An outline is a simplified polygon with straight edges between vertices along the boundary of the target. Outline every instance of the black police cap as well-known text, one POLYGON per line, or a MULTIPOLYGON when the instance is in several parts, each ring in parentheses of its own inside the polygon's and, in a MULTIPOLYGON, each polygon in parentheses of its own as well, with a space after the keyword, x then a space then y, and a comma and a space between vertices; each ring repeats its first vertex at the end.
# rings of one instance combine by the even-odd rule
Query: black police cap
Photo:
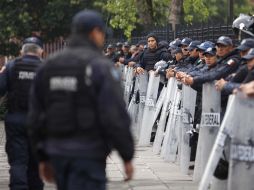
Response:
POLYGON ((169 44, 170 48, 171 46, 176 47, 180 47, 181 45, 181 40, 179 39, 177 39, 173 41, 169 44))
POLYGON ((250 38, 248 38, 243 40, 242 41, 241 43, 236 49, 240 51, 245 51, 251 48, 254 48, 254 39, 250 38))
POLYGON ((202 51, 204 51, 209 48, 212 47, 210 48, 214 48, 215 44, 213 42, 209 41, 206 41, 204 42, 199 45, 198 44, 198 49, 202 51))
POLYGON ((106 47, 109 49, 113 49, 114 47, 114 45, 112 44, 110 44, 106 47))
POLYGON ((176 48, 172 50, 172 54, 182 53, 182 49, 180 47, 176 47, 176 48))
POLYGON ((201 43, 201 42, 196 40, 194 41, 193 41, 189 44, 188 49, 189 51, 194 49, 197 48, 198 48, 198 47, 201 43))
POLYGON ((117 42, 116 45, 116 47, 120 47, 119 48, 123 46, 124 45, 120 42, 117 42))
POLYGON ((246 54, 248 55, 243 56, 243 59, 248 61, 249 60, 250 60, 254 58, 254 48, 250 49, 248 53, 246 54))
POLYGON ((207 49, 206 50, 203 54, 203 55, 207 55, 208 54, 214 56, 216 55, 216 48, 210 47, 207 49))
POLYGON ((130 44, 128 42, 124 42, 123 46, 126 47, 130 47, 130 44))
POLYGON ((42 48, 43 48, 43 44, 41 40, 39 38, 35 37, 29 37, 24 40, 22 45, 30 43, 28 44, 35 44, 42 48))
POLYGON ((168 48, 169 44, 167 41, 163 40, 164 41, 161 41, 157 44, 162 47, 168 48))
POLYGON ((74 16, 72 22, 72 33, 77 34, 85 34, 90 32, 96 27, 102 30, 103 31, 105 31, 105 24, 100 13, 97 12, 92 10, 85 10, 81 11, 74 16))
POLYGON ((181 45, 185 45, 189 46, 189 45, 192 41, 192 39, 187 37, 185 38, 181 41, 181 45))
POLYGON ((227 46, 232 46, 233 44, 233 42, 231 38, 227 36, 222 36, 220 37, 219 37, 216 43, 216 45, 221 44, 227 46))

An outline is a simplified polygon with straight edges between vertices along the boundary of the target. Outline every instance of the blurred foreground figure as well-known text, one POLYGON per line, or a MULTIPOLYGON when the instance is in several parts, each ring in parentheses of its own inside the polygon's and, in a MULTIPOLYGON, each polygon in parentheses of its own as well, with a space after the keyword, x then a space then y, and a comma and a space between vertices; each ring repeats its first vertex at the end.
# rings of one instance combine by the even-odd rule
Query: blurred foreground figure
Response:
POLYGON ((5 120, 6 142, 6 151, 8 158, 8 162, 10 166, 10 190, 43 190, 43 184, 39 177, 38 167, 38 163, 32 154, 31 145, 28 138, 26 122, 28 110, 29 94, 31 85, 35 75, 36 71, 41 63, 42 49, 42 43, 37 37, 30 37, 24 40, 21 51, 22 56, 15 59, 2 68, 0 75, 0 95, 2 96, 7 93, 7 100, 8 102, 7 107, 8 111, 5 120))
POLYGON ((126 180, 132 179, 133 167, 131 162, 134 152, 134 146, 133 139, 130 132, 130 119, 126 110, 120 83, 120 79, 110 60, 103 56, 100 49, 104 44, 104 23, 99 13, 88 10, 80 12, 74 16, 72 24, 72 34, 69 47, 59 53, 48 59, 43 67, 38 71, 32 91, 32 99, 29 119, 30 133, 35 148, 40 159, 40 173, 42 178, 49 182, 55 182, 59 190, 104 190, 106 183, 105 169, 106 165, 106 159, 112 148, 117 149, 124 162, 126 180))

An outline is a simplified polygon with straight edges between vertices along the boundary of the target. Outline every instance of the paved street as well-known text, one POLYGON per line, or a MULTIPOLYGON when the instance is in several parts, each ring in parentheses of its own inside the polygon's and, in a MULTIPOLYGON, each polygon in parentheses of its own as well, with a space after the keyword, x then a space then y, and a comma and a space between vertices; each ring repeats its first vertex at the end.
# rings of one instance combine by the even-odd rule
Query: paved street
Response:
MULTIPOLYGON (((153 154, 150 147, 136 147, 136 153, 134 162, 135 166, 135 172, 134 179, 127 183, 123 182, 124 176, 123 172, 122 163, 118 156, 115 152, 110 156, 107 162, 107 175, 109 180, 108 189, 111 190, 186 190, 197 190, 197 184, 195 184, 191 181, 192 177, 191 175, 182 175, 177 164, 169 163, 165 162, 158 156, 153 154)), ((7 160, 4 149, 4 145, 5 139, 3 131, 3 125, 4 124, 0 123, 0 190, 8 190, 8 167, 7 160)), ((49 187, 47 184, 46 190, 55 190, 54 186, 50 185, 49 187)))

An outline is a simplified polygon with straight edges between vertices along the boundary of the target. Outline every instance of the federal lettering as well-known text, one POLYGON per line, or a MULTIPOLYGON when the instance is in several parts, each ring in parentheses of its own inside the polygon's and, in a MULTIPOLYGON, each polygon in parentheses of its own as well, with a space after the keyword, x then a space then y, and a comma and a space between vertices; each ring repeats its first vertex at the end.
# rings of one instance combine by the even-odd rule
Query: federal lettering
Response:
POLYGON ((202 116, 202 126, 220 126, 220 114, 218 113, 203 113, 202 116))

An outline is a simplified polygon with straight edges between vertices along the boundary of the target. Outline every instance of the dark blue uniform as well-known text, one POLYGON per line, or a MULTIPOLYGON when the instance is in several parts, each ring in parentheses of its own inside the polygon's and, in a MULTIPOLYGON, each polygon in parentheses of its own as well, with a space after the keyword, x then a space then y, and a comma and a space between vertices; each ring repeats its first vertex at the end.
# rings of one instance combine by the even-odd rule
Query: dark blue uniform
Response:
POLYGON ((232 76, 229 80, 224 86, 222 90, 223 95, 224 94, 228 94, 226 95, 232 94, 233 90, 236 88, 238 88, 245 79, 248 74, 248 69, 246 64, 242 65, 241 65, 239 69, 234 76, 232 76))
POLYGON ((38 71, 32 91, 32 101, 29 118, 30 124, 30 134, 40 159, 43 161, 50 160, 55 170, 57 184, 59 189, 105 189, 106 176, 105 175, 106 159, 112 148, 116 148, 119 152, 124 161, 130 161, 134 153, 134 143, 130 131, 130 119, 126 111, 119 77, 117 72, 112 66, 108 59, 104 58, 92 42, 81 40, 71 40, 70 47, 59 53, 47 60, 44 66, 38 71))
POLYGON ((192 70, 192 68, 196 66, 198 61, 198 57, 188 57, 184 60, 184 64, 180 65, 180 67, 175 69, 177 70, 175 71, 187 72, 191 70, 192 70))
POLYGON ((30 71, 22 71, 22 69, 18 72, 17 66, 21 61, 24 65, 21 67, 25 67, 28 65, 34 65, 34 67, 38 67, 41 62, 40 58, 34 56, 26 55, 13 61, 12 61, 6 65, 6 69, 0 74, 0 95, 2 96, 7 93, 8 103, 8 111, 5 120, 6 142, 6 150, 10 167, 10 190, 38 190, 43 189, 43 185, 38 175, 38 164, 32 153, 30 143, 28 138, 26 125, 27 111, 27 105, 28 96, 27 98, 29 88, 26 90, 25 94, 15 94, 15 89, 21 91, 18 86, 22 88, 29 84, 24 81, 28 80, 32 80, 35 73, 32 68, 30 71), (20 81, 13 80, 14 76, 19 76, 20 81), (25 86, 23 86, 21 85, 25 83, 25 86))
POLYGON ((217 80, 222 79, 220 78, 225 78, 229 75, 235 72, 238 68, 240 64, 240 58, 239 54, 235 51, 234 51, 232 52, 231 52, 227 55, 219 60, 215 68, 210 70, 209 72, 205 72, 203 73, 199 76, 194 77, 194 84, 202 84, 206 82, 217 80))

